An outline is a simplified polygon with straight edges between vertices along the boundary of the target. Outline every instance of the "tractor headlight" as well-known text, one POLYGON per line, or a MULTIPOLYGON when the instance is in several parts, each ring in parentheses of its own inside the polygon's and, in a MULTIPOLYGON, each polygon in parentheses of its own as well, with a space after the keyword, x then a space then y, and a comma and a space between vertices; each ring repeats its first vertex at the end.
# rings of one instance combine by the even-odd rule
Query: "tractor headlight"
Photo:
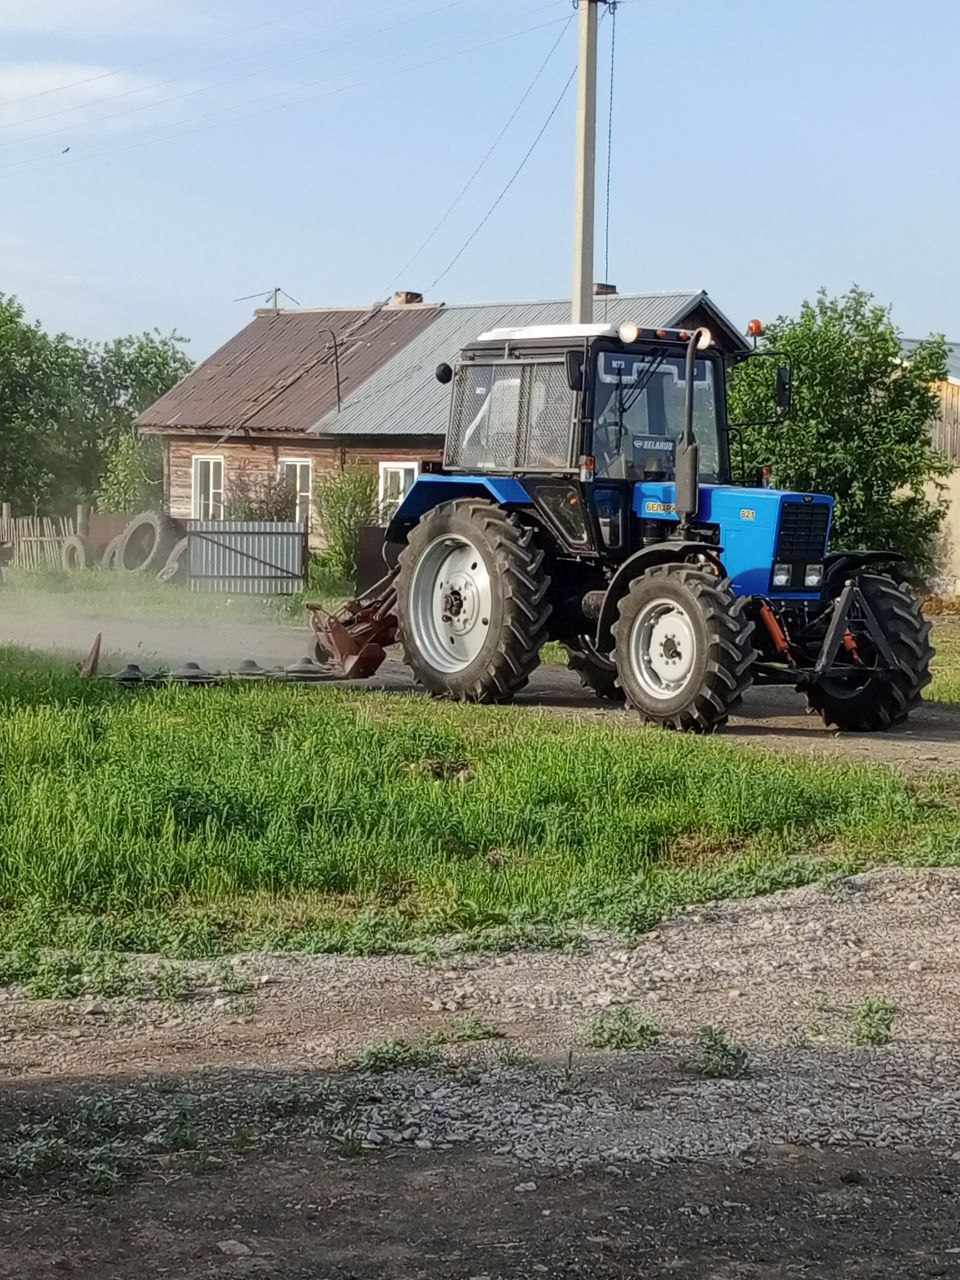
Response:
POLYGON ((791 566, 783 564, 775 564, 773 570, 772 582, 775 587, 786 587, 790 585, 791 577, 791 566))
POLYGON ((823 564, 812 564, 806 566, 805 571, 804 583, 807 588, 818 588, 822 585, 823 577, 823 564))

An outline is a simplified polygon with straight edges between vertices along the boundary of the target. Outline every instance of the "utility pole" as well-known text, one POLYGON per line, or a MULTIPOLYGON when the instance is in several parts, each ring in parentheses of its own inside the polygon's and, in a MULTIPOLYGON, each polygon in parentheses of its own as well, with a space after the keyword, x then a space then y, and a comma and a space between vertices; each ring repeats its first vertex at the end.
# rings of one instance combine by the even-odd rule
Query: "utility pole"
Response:
POLYGON ((597 42, 599 5, 606 0, 579 0, 579 62, 575 196, 574 264, 572 322, 576 324, 592 323, 593 318, 596 144, 597 84, 597 42))

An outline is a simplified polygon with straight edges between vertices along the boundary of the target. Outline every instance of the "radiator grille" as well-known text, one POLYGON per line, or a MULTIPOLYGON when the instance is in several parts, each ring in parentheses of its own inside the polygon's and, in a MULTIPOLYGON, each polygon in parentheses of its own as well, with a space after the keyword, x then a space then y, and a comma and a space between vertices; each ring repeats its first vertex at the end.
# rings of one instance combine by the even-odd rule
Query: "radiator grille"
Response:
POLYGON ((821 563, 825 556, 830 517, 830 507, 825 503, 786 502, 782 508, 780 529, 775 560, 779 563, 821 563))

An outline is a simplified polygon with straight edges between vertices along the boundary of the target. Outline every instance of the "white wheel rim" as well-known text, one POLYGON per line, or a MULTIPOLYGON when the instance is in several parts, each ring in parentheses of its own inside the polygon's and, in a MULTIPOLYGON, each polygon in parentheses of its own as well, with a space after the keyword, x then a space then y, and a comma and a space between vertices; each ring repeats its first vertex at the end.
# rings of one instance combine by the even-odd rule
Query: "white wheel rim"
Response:
POLYGON ((430 544, 419 558, 412 577, 409 600, 409 619, 412 638, 421 652, 435 669, 448 673, 458 672, 469 666, 479 655, 489 631, 492 597, 490 576, 478 549, 467 539, 458 535, 444 535, 430 544))
POLYGON ((646 694, 657 699, 671 699, 684 690, 694 675, 697 653, 697 640, 692 620, 687 611, 673 600, 663 598, 652 601, 642 608, 632 627, 629 646, 629 656, 634 675, 646 694))

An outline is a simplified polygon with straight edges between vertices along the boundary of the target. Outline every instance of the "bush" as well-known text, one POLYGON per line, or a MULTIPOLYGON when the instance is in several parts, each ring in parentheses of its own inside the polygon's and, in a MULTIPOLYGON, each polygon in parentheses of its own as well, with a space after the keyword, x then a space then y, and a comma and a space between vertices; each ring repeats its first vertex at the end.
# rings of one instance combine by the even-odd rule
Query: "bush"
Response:
POLYGON ((356 556, 359 528, 379 523, 378 478, 374 470, 353 466, 333 475, 320 477, 315 484, 314 503, 320 530, 325 543, 324 559, 329 569, 342 579, 356 580, 356 556))
POLYGON ((224 512, 226 519, 241 521, 288 521, 294 518, 296 506, 296 497, 288 477, 264 473, 253 475, 248 466, 241 466, 229 479, 229 483, 225 497, 224 512))
POLYGON ((815 302, 805 302, 797 318, 780 317, 768 327, 764 346, 792 368, 794 387, 793 403, 788 423, 779 421, 773 398, 774 359, 747 360, 739 366, 730 386, 731 421, 748 424, 743 433, 748 476, 759 466, 771 465, 773 482, 777 487, 831 494, 837 501, 831 549, 873 549, 897 551, 906 557, 906 573, 916 577, 930 567, 937 532, 945 515, 945 505, 924 489, 929 481, 947 473, 947 463, 932 446, 931 427, 940 406, 931 385, 946 378, 946 349, 942 336, 921 342, 904 359, 901 336, 887 307, 877 305, 869 293, 855 288, 835 300, 821 290, 815 302))

